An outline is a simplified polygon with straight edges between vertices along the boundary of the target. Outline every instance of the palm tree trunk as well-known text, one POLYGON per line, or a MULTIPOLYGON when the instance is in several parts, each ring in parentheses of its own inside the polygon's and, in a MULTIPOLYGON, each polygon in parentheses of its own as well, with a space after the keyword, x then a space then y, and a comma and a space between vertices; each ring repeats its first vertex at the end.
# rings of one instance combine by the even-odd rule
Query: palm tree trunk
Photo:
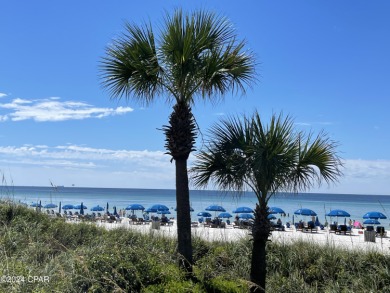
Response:
POLYGON ((178 159, 175 161, 176 169, 176 190, 177 214, 178 252, 180 256, 180 266, 184 268, 188 273, 192 273, 192 266, 193 258, 192 260, 191 229, 191 221, 190 208, 189 193, 188 180, 187 163, 187 159, 178 159))
POLYGON ((251 271, 250 275, 251 281, 259 286, 258 288, 253 287, 251 292, 265 292, 266 282, 266 245, 270 232, 270 223, 267 217, 268 216, 267 207, 265 200, 261 200, 260 205, 256 203, 255 214, 255 219, 252 232, 253 240, 252 256, 251 265, 251 271))
POLYGON ((187 162, 189 155, 194 149, 196 134, 196 124, 190 107, 185 102, 180 102, 175 105, 169 120, 169 125, 162 128, 166 136, 166 149, 175 161, 176 171, 176 191, 177 213, 178 252, 180 257, 180 266, 184 268, 188 273, 192 274, 192 265, 193 261, 192 256, 191 227, 190 202, 189 197, 188 175, 187 162))

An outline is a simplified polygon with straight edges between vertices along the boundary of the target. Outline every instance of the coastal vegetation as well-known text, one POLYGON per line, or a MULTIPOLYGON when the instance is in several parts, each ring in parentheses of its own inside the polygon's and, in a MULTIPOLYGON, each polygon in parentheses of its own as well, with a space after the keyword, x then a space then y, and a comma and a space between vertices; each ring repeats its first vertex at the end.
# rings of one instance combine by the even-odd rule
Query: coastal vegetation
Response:
MULTIPOLYGON (((178 257, 176 253, 177 239, 159 237, 154 234, 141 234, 128 229, 119 229, 107 230, 87 222, 76 224, 68 223, 59 218, 50 218, 46 215, 10 202, 0 202, 0 267, 1 273, 0 292, 172 292, 248 292, 252 285, 250 281, 250 269, 252 242, 249 238, 230 243, 221 241, 207 242, 195 237, 193 241, 194 261, 193 272, 194 278, 189 280, 177 265, 178 257)), ((339 249, 333 246, 319 246, 314 243, 296 242, 292 244, 268 243, 267 248, 267 292, 390 292, 390 256, 377 252, 364 252, 339 249)))
POLYGON ((191 152, 195 150, 195 142, 197 134, 197 124, 191 108, 199 100, 215 102, 223 99, 225 94, 229 92, 245 92, 245 87, 254 81, 254 71, 255 63, 252 53, 245 51, 245 42, 237 40, 236 34, 230 22, 225 18, 210 12, 202 11, 196 11, 192 13, 184 13, 179 9, 171 15, 167 14, 158 32, 148 23, 141 26, 129 23, 125 24, 125 32, 106 49, 106 55, 101 62, 102 82, 103 86, 110 91, 112 98, 130 98, 143 104, 148 105, 157 99, 164 97, 169 104, 174 104, 172 113, 169 118, 169 124, 162 127, 165 137, 167 153, 172 157, 171 161, 175 161, 176 175, 176 193, 178 237, 178 252, 181 257, 180 265, 188 272, 192 272, 193 256, 191 234, 190 206, 187 161, 191 152))
POLYGON ((252 230, 253 244, 251 263, 250 280, 261 287, 261 291, 265 291, 267 270, 266 247, 271 229, 271 224, 269 219, 268 202, 277 192, 288 191, 295 193, 306 190, 315 184, 324 181, 328 183, 336 182, 341 173, 340 169, 342 165, 336 150, 337 144, 329 139, 324 132, 315 137, 311 134, 306 135, 302 132, 295 130, 293 120, 288 117, 273 115, 268 126, 261 121, 260 114, 256 112, 250 117, 223 119, 220 124, 216 124, 210 131, 210 137, 204 149, 196 155, 197 159, 192 170, 195 186, 206 187, 211 182, 221 189, 242 192, 249 189, 254 192, 258 200, 254 213, 254 221, 252 230))

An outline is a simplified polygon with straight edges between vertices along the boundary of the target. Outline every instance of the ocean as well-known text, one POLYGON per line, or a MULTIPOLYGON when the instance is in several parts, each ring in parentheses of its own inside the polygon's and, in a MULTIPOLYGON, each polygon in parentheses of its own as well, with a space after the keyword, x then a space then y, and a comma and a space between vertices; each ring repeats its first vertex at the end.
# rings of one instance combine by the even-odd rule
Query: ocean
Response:
MULTIPOLYGON (((100 188, 56 187, 0 186, 0 198, 25 203, 30 206, 33 202, 39 202, 43 205, 50 203, 60 204, 83 204, 87 206, 85 213, 91 213, 90 208, 97 205, 104 207, 109 206, 109 211, 113 211, 115 205, 117 210, 124 209, 131 204, 138 203, 147 208, 154 204, 163 204, 170 208, 171 213, 170 217, 176 217, 175 210, 176 205, 175 190, 159 189, 100 188)), ((316 212, 321 223, 335 221, 344 222, 344 218, 333 218, 325 217, 325 214, 334 209, 341 209, 347 211, 352 216, 345 221, 354 220, 363 222, 363 214, 372 211, 379 211, 386 215, 389 219, 379 220, 382 226, 390 230, 390 195, 337 194, 313 193, 285 194, 276 194, 269 202, 269 206, 282 208, 287 215, 280 218, 284 222, 301 219, 308 220, 303 216, 293 215, 296 210, 302 208, 309 208, 316 212)), ((246 206, 254 208, 257 200, 253 192, 247 192, 238 197, 234 192, 226 192, 203 190, 190 190, 190 197, 191 207, 195 210, 192 214, 192 219, 197 220, 197 213, 204 210, 210 205, 221 205, 230 213, 239 206, 246 206)))

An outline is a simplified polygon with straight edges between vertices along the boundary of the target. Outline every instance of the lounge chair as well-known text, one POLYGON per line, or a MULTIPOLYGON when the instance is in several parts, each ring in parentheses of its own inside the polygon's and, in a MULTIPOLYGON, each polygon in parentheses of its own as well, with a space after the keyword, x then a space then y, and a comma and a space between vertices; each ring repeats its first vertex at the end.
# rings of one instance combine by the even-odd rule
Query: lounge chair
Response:
POLYGON ((236 219, 233 223, 233 228, 240 228, 240 222, 237 220, 236 219))
POLYGON ((351 236, 351 229, 348 229, 347 225, 340 225, 338 231, 335 233, 341 234, 345 234, 343 235, 350 234, 351 236))
POLYGON ((339 231, 337 227, 338 226, 334 224, 330 224, 329 228, 329 232, 331 233, 335 233, 339 231))

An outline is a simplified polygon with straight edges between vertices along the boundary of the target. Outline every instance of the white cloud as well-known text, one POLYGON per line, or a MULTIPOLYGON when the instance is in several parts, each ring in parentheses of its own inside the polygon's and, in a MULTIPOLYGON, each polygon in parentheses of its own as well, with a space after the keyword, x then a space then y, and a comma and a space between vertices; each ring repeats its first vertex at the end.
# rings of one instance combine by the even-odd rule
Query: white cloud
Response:
POLYGON ((11 146, 0 146, 0 170, 10 170, 12 176, 16 185, 45 185, 51 180, 61 185, 68 185, 105 187, 174 188, 174 164, 170 163, 170 157, 161 151, 116 150, 96 148, 74 145, 57 146, 53 147, 42 145, 24 145, 19 147, 11 146))
POLYGON ((53 97, 48 99, 30 100, 17 98, 7 103, 0 103, 0 108, 10 110, 10 112, 0 116, 0 121, 5 121, 10 120, 15 121, 32 120, 41 122, 50 121, 83 120, 81 119, 96 118, 103 118, 108 116, 121 115, 134 111, 129 107, 105 108, 99 108, 83 102, 71 101, 62 101, 57 97, 53 97))
MULTIPOLYGON (((0 146, 0 170, 7 170, 14 180, 14 185, 47 185, 50 179, 58 185, 70 186, 74 184, 77 186, 108 187, 151 188, 175 188, 175 176, 174 163, 170 163, 170 156, 164 154, 164 151, 135 150, 117 150, 68 144, 56 146, 38 145, 8 146, 0 146)), ((385 194, 390 195, 390 160, 358 160, 348 159, 343 162, 345 167, 343 171, 344 175, 339 182, 329 187, 325 185, 319 188, 312 188, 309 192, 341 193, 356 194, 385 194)), ((188 164, 190 167, 195 158, 191 154, 188 164)))
POLYGON ((0 98, 6 97, 7 95, 8 94, 2 93, 0 93, 0 98))

